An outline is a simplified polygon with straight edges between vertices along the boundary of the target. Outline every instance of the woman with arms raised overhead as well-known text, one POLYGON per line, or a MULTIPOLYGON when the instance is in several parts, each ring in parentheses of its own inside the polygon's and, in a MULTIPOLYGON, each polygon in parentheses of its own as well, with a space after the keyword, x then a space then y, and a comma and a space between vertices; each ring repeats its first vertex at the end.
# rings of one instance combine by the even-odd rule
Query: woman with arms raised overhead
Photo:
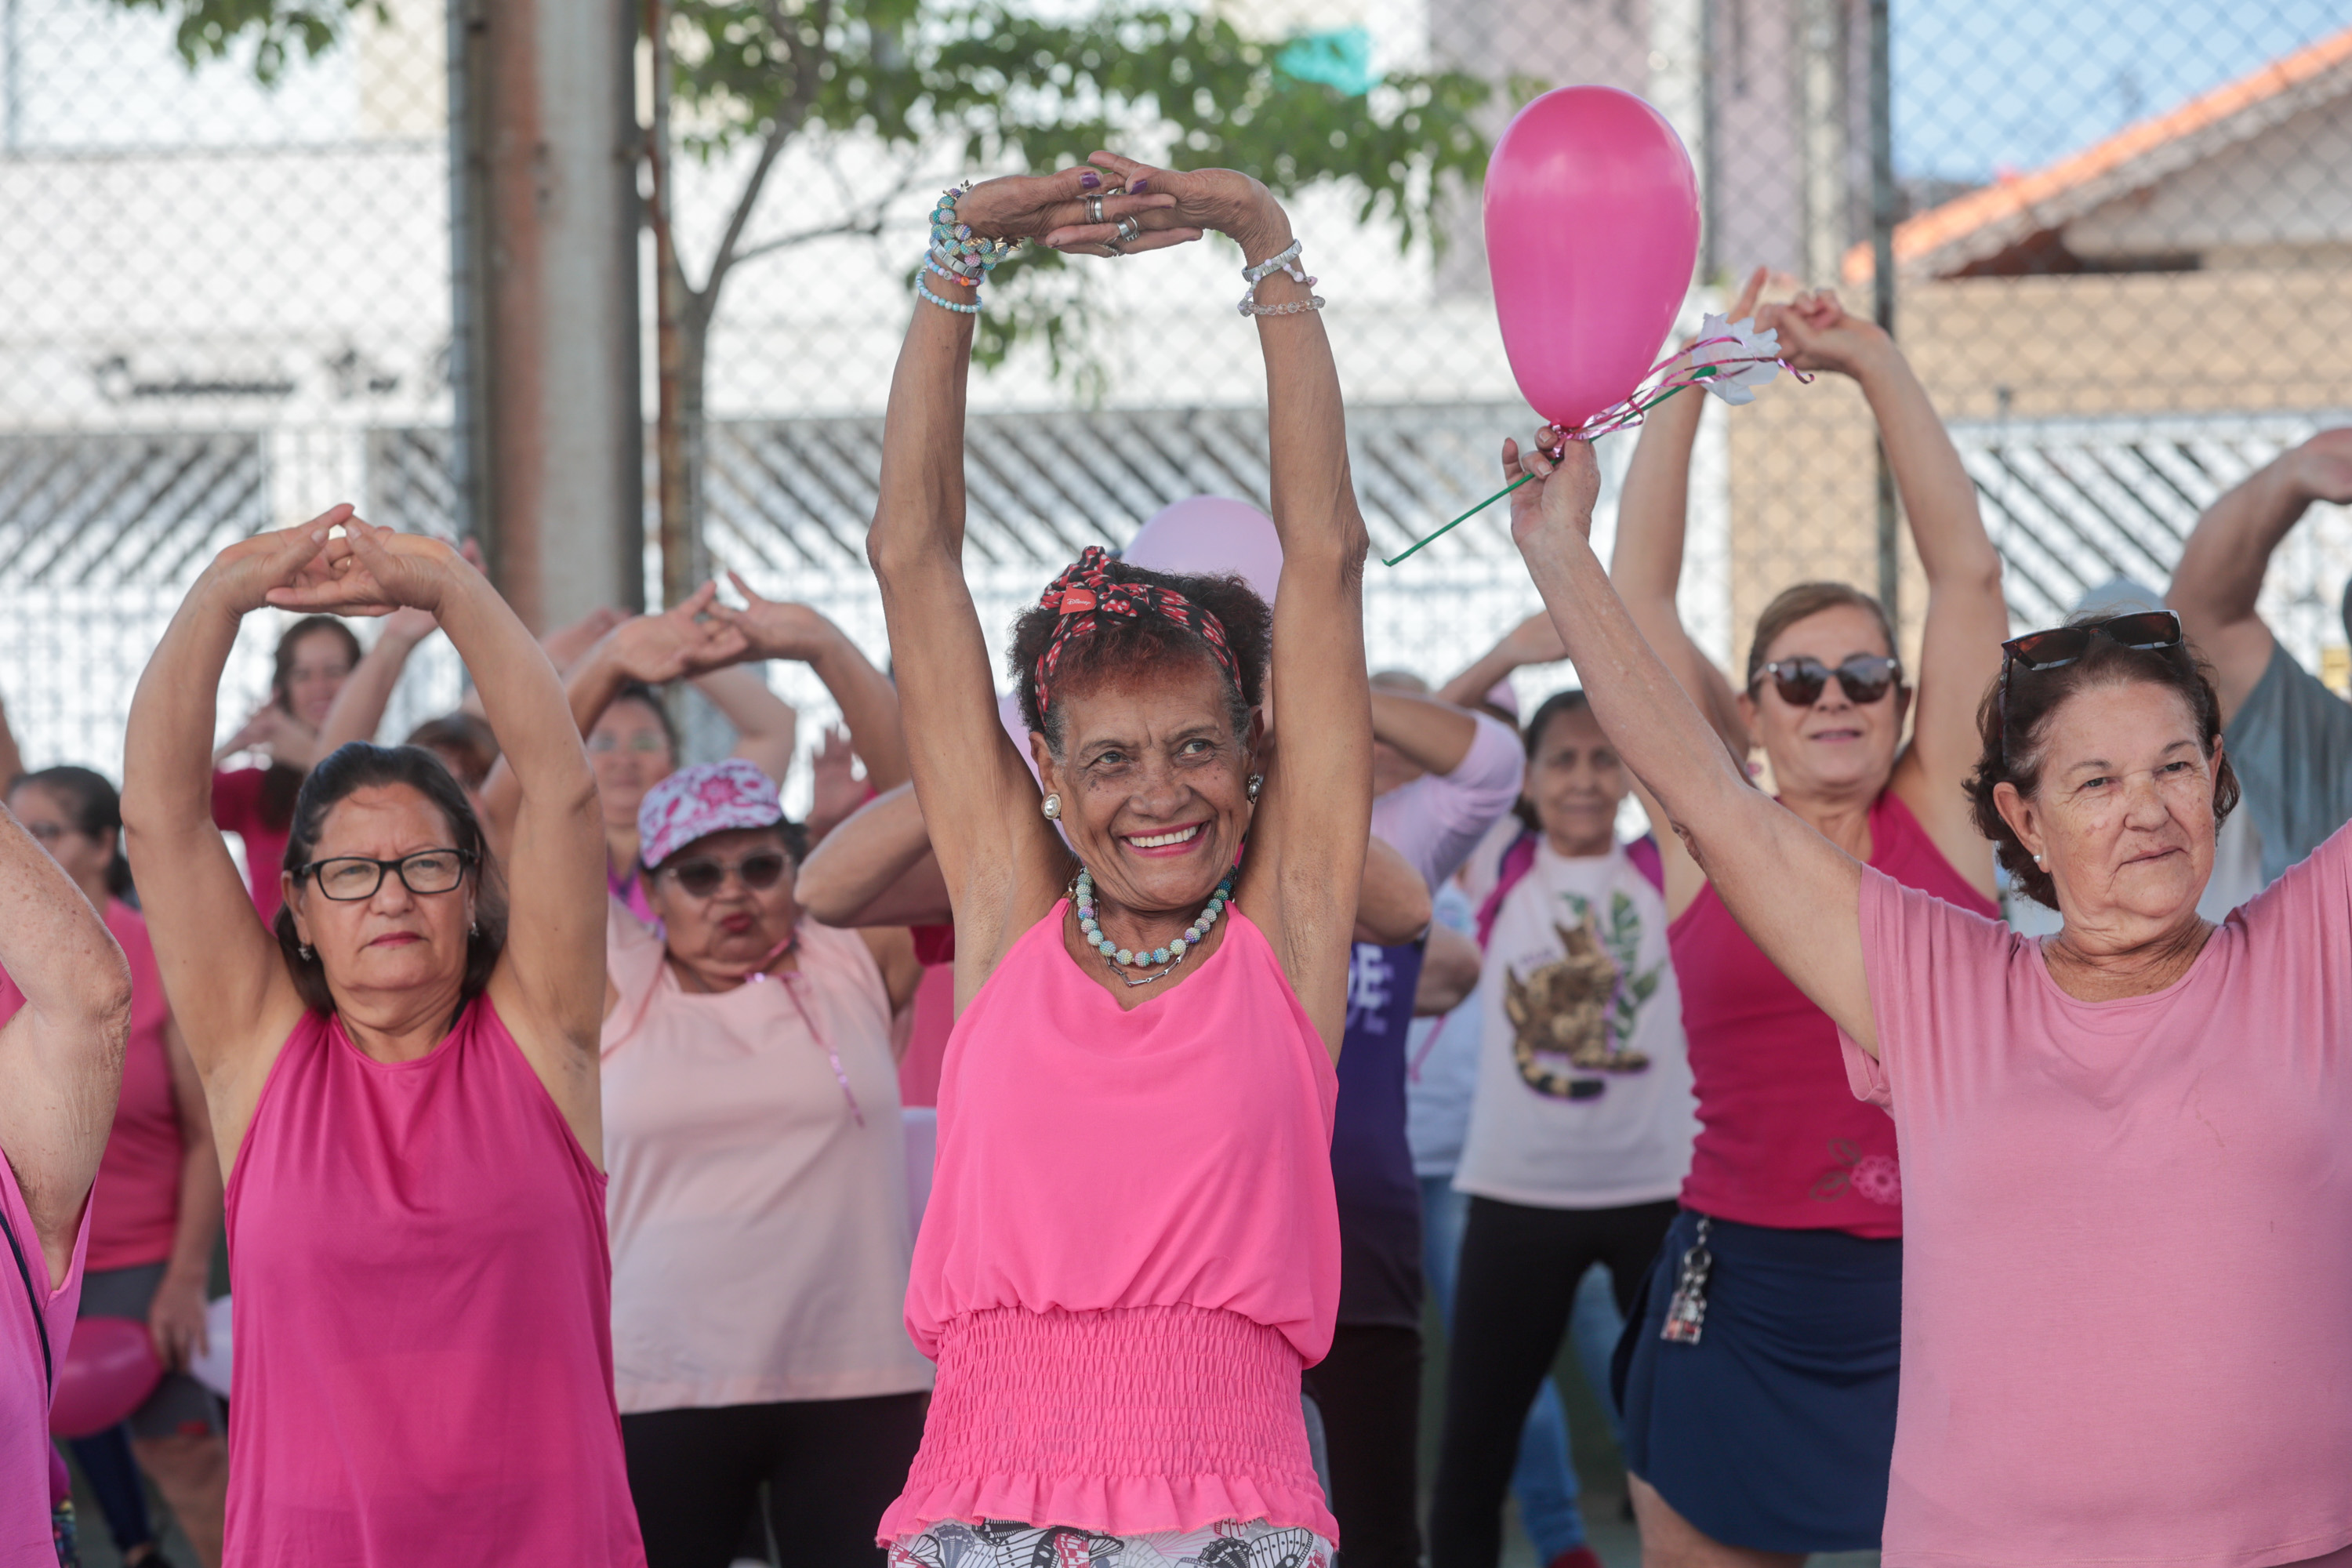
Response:
POLYGON ((1029 1559, 1129 1564, 1202 1556, 1302 1568, 1327 1552, 1333 1529, 1309 1460, 1299 1381, 1332 1338, 1340 1259, 1328 1152, 1351 932, 1370 816, 1370 724, 1360 609, 1365 533, 1349 482, 1336 372, 1292 245, 1287 216, 1255 181, 1226 170, 1175 174, 1098 153, 1097 168, 991 181, 945 201, 944 241, 1033 239, 1094 255, 1177 243, 1215 227, 1242 246, 1267 372, 1273 513, 1284 552, 1276 611, 1235 580, 1144 573, 1089 550, 1015 626, 1012 656, 1038 782, 998 726, 985 646, 961 568, 963 400, 973 330, 952 253, 928 272, 898 363, 889 405, 880 502, 868 547, 883 592, 918 795, 954 910, 959 1017, 942 1073, 938 1174, 917 1247, 907 1324, 940 1371, 920 1450, 905 1490, 880 1524, 898 1563, 954 1563, 975 1539, 1029 1559), (1269 638, 1281 703, 1317 721, 1287 727, 1277 759, 1260 749, 1269 638))
MULTIPOLYGON (((1837 1069, 1832 1019, 1782 975, 1739 925, 1705 866, 1662 832, 1665 907, 1700 1126, 1678 1215, 1647 1285, 1646 1315, 1629 1324, 1622 1403, 1629 1463, 1645 1541, 1674 1563, 1762 1565, 1779 1554, 1869 1548, 1877 1542, 1895 1412, 1904 1212, 1895 1137, 1886 1119, 1853 1101, 1837 1069), (1668 1337, 1665 1317, 1684 1261, 1711 1261, 1714 1303, 1701 1331, 1668 1337)), ((1874 414, 1928 587, 1918 671, 1906 672, 1885 606, 1846 584, 1801 584, 1778 595, 1759 616, 1738 694, 1684 630, 1675 610, 1689 458, 1704 398, 1671 399, 1646 424, 1626 479, 1612 576, 1636 624, 1717 732, 1744 758, 1751 735, 1769 759, 1780 807, 1888 876, 1990 917, 1992 859, 1960 792, 1975 756, 1972 714, 2007 632, 1999 558, 1980 521, 1971 484, 1922 385, 1886 334, 1822 293, 1758 312, 1792 365, 1851 375, 1874 414)), ((1764 279, 1759 272, 1733 315, 1745 315, 1764 279)), ((1601 724, 1627 751, 1615 721, 1603 711, 1601 724)), ((1442 1568, 1493 1558, 1440 1556, 1442 1568)))
POLYGON ((2220 821, 2236 803, 2212 683, 2168 612, 2143 613, 2012 638, 1980 692, 1978 751, 1964 798, 2022 891, 2063 915, 2061 933, 2039 941, 1895 879, 1752 788, 1641 635, 1586 540, 1597 473, 1582 447, 1555 460, 1506 447, 1507 471, 1527 465, 1540 482, 1514 497, 1513 531, 1601 718, 1745 933, 1837 1026, 1853 1093, 1891 1111, 1906 1159, 1901 1394, 1882 1551, 1890 1568, 2091 1563, 2202 1568, 2350 1561, 2352 1388, 2352 1169, 2339 1153, 2352 1095, 2352 837, 2342 831, 2218 929, 2197 914, 2220 821))
POLYGON ((166 990, 203 1080, 224 1170, 239 1345, 233 1377, 227 1562, 505 1564, 538 1559, 632 1568, 642 1563, 614 1406, 597 1079, 604 964, 603 837, 589 766, 552 668, 503 599, 445 543, 371 528, 339 507, 310 524, 232 544, 194 586, 144 673, 130 715, 123 815, 166 990), (206 806, 214 693, 240 616, 269 605, 374 615, 402 604, 431 611, 468 666, 521 796, 507 864, 493 863, 465 792, 429 752, 351 743, 318 764, 298 797, 280 876, 285 900, 271 932, 252 917, 206 806))

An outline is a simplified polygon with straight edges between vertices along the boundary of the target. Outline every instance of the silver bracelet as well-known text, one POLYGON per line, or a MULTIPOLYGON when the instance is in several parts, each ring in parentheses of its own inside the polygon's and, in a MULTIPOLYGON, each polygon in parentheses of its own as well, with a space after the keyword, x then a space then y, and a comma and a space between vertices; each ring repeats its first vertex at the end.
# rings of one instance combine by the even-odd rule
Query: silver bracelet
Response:
POLYGON ((1285 249, 1259 263, 1243 269, 1247 288, 1237 307, 1238 313, 1245 317, 1284 316, 1321 310, 1327 301, 1310 292, 1307 300, 1273 306, 1259 305, 1254 297, 1256 285, 1279 271, 1310 289, 1319 280, 1306 274, 1299 261, 1301 244, 1296 238, 1285 249))

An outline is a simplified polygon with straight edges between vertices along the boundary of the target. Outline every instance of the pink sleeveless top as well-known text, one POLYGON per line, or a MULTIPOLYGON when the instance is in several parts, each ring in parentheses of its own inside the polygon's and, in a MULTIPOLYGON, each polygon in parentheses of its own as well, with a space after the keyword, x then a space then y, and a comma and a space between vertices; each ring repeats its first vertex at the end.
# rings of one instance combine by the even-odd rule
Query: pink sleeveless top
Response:
MULTIPOLYGON (((1854 1099, 1846 1079, 1836 1026, 1755 946, 1709 885, 1669 928, 1670 948, 1682 992, 1684 1021, 1701 1127, 1682 1195, 1684 1205, 1717 1218, 1776 1228, 1839 1230, 1871 1239, 1902 1235, 1901 1184, 1894 1121, 1854 1099)), ((1890 790, 1882 793, 1869 813, 1873 868, 1970 912, 1999 919, 1998 910, 1949 864, 1904 803, 1890 790)))
POLYGON ((51 1355, 60 1367, 67 1355, 80 1296, 89 1230, 89 1205, 86 1203, 66 1279, 55 1282, 12 1167, 0 1153, 0 1207, 20 1249, 34 1289, 29 1295, 5 1239, 0 1239, 0 1568, 54 1568, 57 1559, 51 1528, 52 1454, 48 1437, 49 1372, 44 1367, 40 1324, 35 1322, 33 1297, 39 1297, 51 1355))
POLYGON ((997 1519, 1127 1535, 1260 1519, 1337 1537, 1310 1462, 1300 1403, 1300 1373, 1329 1349, 1339 1287, 1339 1242, 1328 1151, 1338 1082, 1328 1053, 1257 928, 1234 907, 1223 942, 1180 988, 1128 1013, 1065 950, 1063 902, 1016 942, 955 1026, 941 1071, 937 1175, 916 1247, 905 1322, 940 1373, 918 1459, 877 1533, 885 1542, 942 1521, 997 1519))
POLYGON ((310 1014, 295 1028, 268 1079, 226 1191, 226 1219, 236 1312, 226 1562, 239 1568, 406 1568, 416 1563, 487 1568, 525 1561, 640 1568, 645 1560, 625 1478, 614 1392, 603 1175, 596 1171, 486 996, 467 1005, 449 1035, 423 1059, 386 1065, 362 1056, 332 1016, 310 1014))

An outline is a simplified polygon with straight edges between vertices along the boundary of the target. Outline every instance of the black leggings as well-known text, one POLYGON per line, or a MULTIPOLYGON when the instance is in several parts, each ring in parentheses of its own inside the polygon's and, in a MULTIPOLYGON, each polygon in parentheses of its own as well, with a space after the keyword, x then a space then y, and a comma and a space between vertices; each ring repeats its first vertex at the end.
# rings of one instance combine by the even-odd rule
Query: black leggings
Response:
POLYGON ((1422 1553, 1416 1514, 1418 1422, 1423 1352, 1420 1331, 1399 1325, 1339 1325, 1328 1357, 1305 1373, 1305 1387, 1322 1416, 1330 1472, 1331 1510, 1340 1530, 1339 1568, 1417 1568, 1422 1553))
POLYGON ((1611 1268, 1618 1307, 1627 1312, 1678 1209, 1674 1200, 1607 1209, 1549 1209, 1472 1196, 1460 1258, 1439 1460, 1431 1518, 1431 1568, 1494 1568, 1500 1558, 1502 1510, 1528 1410, 1559 1353, 1580 1279, 1596 1262, 1611 1268))
POLYGON ((770 1523, 786 1563, 799 1568, 870 1568, 886 1561, 873 1536, 881 1517, 903 1488, 921 1436, 927 1394, 912 1393, 872 1397, 668 1410, 621 1416, 628 1477, 651 1568, 728 1568, 764 1482, 770 1489, 770 1523))

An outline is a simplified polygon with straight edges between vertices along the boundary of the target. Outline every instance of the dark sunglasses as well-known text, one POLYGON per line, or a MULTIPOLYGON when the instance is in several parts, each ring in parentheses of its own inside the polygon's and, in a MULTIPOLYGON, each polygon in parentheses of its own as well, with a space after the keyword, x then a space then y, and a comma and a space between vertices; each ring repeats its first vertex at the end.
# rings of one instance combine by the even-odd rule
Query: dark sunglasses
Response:
POLYGON ((788 857, 781 850, 758 850, 731 864, 707 858, 696 858, 665 868, 661 874, 670 878, 684 893, 698 900, 709 898, 719 890, 730 874, 738 876, 748 889, 761 892, 772 888, 782 879, 788 864, 788 857))
POLYGON ((2083 658, 2095 636, 2137 651, 2179 648, 2184 643, 2179 616, 2168 610, 2137 613, 2032 633, 2004 642, 1999 694, 1999 719, 2004 766, 2006 763, 2007 700, 2015 668, 2021 667, 2031 673, 2061 668, 2083 658))
POLYGON ((466 868, 478 858, 471 852, 451 848, 428 850, 393 859, 355 857, 336 857, 309 862, 295 871, 297 880, 314 877, 321 893, 331 901, 360 901, 374 897, 387 872, 394 872, 411 894, 430 895, 450 892, 461 883, 466 868))
POLYGON ((1832 668, 1808 656, 1769 662, 1762 667, 1749 689, 1769 678, 1784 701, 1797 707, 1810 707, 1820 700, 1831 677, 1835 677, 1848 700, 1865 706, 1882 700, 1901 680, 1900 660, 1885 656, 1854 655, 1832 668))

